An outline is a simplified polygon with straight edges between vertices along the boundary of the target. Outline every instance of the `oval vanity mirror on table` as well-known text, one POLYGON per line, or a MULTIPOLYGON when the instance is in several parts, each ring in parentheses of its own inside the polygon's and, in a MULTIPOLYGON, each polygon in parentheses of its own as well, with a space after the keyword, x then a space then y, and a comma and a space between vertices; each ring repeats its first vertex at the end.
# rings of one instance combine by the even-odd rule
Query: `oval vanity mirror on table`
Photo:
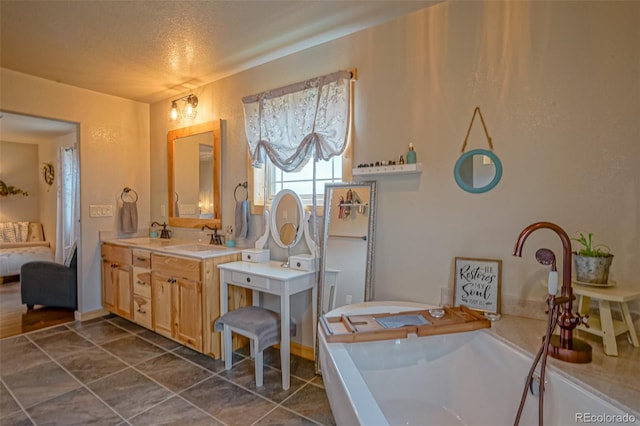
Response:
POLYGON ((304 210, 302 201, 297 193, 289 189, 283 189, 277 193, 271 206, 270 223, 271 232, 273 240, 279 247, 287 249, 287 260, 280 265, 284 267, 289 267, 290 252, 291 248, 297 245, 302 237, 303 231, 302 221, 304 217, 304 210))
MULTIPOLYGON (((321 316, 334 309, 344 305, 372 300, 373 296, 373 272, 376 212, 376 181, 366 182, 326 184, 325 188, 323 240, 320 270, 317 313, 321 316)), ((320 369, 319 362, 316 356, 316 371, 320 369)))
POLYGON ((168 166, 168 198, 169 226, 197 228, 206 225, 221 227, 221 127, 221 121, 215 121, 169 131, 167 138, 168 166))
POLYGON ((302 201, 297 193, 288 189, 283 189, 277 193, 271 206, 270 223, 272 238, 279 247, 284 248, 295 246, 300 240, 303 234, 302 220, 304 217, 304 211, 302 201))
POLYGON ((459 187, 465 191, 472 193, 484 193, 494 188, 500 181, 502 174, 502 165, 498 157, 491 151, 483 149, 475 149, 462 154, 455 164, 454 171, 454 177, 459 187))

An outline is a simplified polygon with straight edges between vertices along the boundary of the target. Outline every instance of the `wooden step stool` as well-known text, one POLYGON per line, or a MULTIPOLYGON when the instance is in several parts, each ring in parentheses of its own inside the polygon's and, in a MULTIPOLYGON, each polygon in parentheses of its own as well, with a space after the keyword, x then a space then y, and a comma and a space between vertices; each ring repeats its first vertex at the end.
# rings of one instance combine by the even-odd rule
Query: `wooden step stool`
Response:
POLYGON ((583 315, 590 313, 589 312, 591 298, 599 301, 599 317, 590 317, 588 321, 589 328, 579 324, 578 329, 602 337, 605 355, 618 356, 616 336, 627 332, 629 342, 635 347, 640 347, 627 302, 640 298, 640 287, 632 287, 628 285, 618 285, 610 287, 589 286, 573 283, 573 292, 579 299, 578 311, 583 315), (616 321, 612 319, 610 302, 619 303, 623 321, 616 321))

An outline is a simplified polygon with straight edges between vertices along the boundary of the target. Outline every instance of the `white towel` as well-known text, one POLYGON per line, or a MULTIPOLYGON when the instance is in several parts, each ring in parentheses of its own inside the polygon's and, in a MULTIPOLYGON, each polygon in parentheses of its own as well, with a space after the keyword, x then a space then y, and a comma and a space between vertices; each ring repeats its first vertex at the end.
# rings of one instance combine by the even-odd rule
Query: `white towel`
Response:
POLYGON ((249 220, 249 205, 247 200, 236 201, 235 218, 235 238, 246 238, 248 234, 249 220))
POLYGON ((138 221, 137 204, 134 202, 123 201, 122 207, 120 208, 119 215, 119 228, 122 233, 137 233, 138 221))

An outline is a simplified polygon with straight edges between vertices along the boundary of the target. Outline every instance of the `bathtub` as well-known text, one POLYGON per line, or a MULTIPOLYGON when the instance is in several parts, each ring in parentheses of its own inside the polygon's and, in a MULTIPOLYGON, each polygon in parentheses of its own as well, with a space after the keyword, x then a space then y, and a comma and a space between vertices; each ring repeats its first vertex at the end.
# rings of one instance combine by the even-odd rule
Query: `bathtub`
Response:
MULTIPOLYGON (((319 354, 323 381, 336 423, 340 425, 501 425, 513 425, 526 378, 534 357, 499 339, 487 329, 469 332, 383 341, 352 343, 328 343, 320 330, 319 335, 319 354)), ((640 418, 624 411, 558 373, 548 364, 544 397, 544 421, 546 425, 603 424, 640 424, 640 418)), ((368 302, 340 308, 327 315, 393 312, 430 308, 428 306, 408 303, 368 302)), ((537 425, 538 398, 529 392, 520 425, 537 425)))

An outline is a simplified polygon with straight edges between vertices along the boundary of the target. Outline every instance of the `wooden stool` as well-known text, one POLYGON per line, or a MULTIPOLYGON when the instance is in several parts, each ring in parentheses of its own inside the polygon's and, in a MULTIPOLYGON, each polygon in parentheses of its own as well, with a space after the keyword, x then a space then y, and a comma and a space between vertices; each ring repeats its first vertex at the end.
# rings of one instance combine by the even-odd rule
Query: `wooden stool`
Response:
POLYGON ((599 318, 589 318, 588 324, 590 328, 587 328, 583 325, 579 325, 577 329, 602 337, 603 342, 604 354, 611 356, 618 356, 616 336, 627 332, 629 342, 635 347, 640 347, 628 306, 627 302, 635 299, 640 298, 640 287, 632 288, 631 286, 617 285, 613 287, 605 287, 587 286, 573 283, 573 293, 580 298, 578 308, 580 314, 584 315, 589 312, 591 298, 599 300, 599 318), (622 321, 615 321, 612 319, 610 302, 618 302, 622 315, 622 321))
POLYGON ((280 315, 270 310, 256 306, 247 306, 224 314, 215 323, 215 331, 223 331, 223 344, 225 367, 226 371, 232 369, 232 337, 231 333, 234 332, 250 339, 250 349, 251 357, 254 358, 256 387, 263 387, 263 350, 268 347, 280 342, 280 315))

